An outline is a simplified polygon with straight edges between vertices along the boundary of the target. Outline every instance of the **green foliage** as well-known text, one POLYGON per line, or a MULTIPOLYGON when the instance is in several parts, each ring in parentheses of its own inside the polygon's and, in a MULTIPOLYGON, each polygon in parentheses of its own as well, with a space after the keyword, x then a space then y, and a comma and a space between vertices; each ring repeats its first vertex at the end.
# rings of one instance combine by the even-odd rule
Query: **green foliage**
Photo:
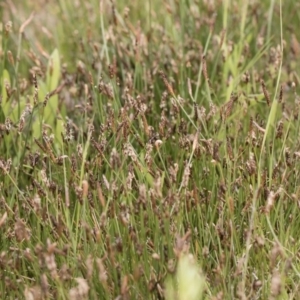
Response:
POLYGON ((117 1, 79 0, 41 1, 6 1, 3 5, 3 23, 1 28, 0 71, 1 98, 0 117, 0 299, 146 299, 296 299, 299 292, 299 188, 300 184, 299 97, 300 38, 296 25, 300 20, 296 4, 265 1, 117 1))
POLYGON ((5 86, 7 85, 9 86, 11 85, 10 78, 8 71, 5 69, 4 68, 2 75, 2 99, 1 108, 4 115, 6 116, 8 115, 10 106, 9 101, 9 97, 7 94, 5 86))
POLYGON ((205 280, 203 276, 200 272, 198 267, 191 255, 184 254, 179 258, 177 270, 174 278, 169 278, 166 283, 166 290, 165 294, 166 300, 171 300, 175 299, 182 300, 198 300, 202 299, 202 297, 205 285, 205 280))
POLYGON ((48 99, 50 93, 55 91, 58 86, 61 72, 59 52, 56 48, 49 58, 46 74, 45 82, 40 80, 39 79, 38 86, 38 98, 40 106, 35 117, 35 121, 32 126, 33 126, 33 136, 38 140, 42 135, 42 124, 44 123, 52 127, 56 139, 59 143, 59 145, 62 145, 62 140, 61 135, 63 131, 63 124, 62 120, 57 120, 58 110, 58 94, 51 95, 50 99, 48 99), (44 104, 44 101, 48 101, 44 108, 44 104))

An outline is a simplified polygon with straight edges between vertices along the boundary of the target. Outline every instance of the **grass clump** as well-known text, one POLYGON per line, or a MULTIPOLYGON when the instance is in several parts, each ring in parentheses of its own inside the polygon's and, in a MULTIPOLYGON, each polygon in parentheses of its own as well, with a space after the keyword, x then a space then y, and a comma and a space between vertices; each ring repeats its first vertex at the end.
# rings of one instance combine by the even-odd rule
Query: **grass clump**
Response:
POLYGON ((299 37, 296 27, 299 17, 294 5, 272 1, 149 1, 144 2, 63 0, 52 2, 39 0, 31 3, 8 1, 2 3, 0 82, 1 101, 0 110, 0 299, 289 299, 296 299, 299 292, 299 156, 299 37))

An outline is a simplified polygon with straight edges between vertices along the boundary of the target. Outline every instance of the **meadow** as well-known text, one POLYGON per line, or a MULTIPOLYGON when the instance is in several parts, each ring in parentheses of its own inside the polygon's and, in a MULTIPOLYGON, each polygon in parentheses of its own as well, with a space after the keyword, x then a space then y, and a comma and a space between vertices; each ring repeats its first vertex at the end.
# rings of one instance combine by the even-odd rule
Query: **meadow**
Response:
POLYGON ((300 81, 300 2, 289 0, 147 0, 143 1, 95 0, 18 1, 4 0, 0 3, 0 262, 0 299, 46 300, 51 299, 164 299, 168 300, 299 299, 300 287, 300 141, 299 137, 300 81))

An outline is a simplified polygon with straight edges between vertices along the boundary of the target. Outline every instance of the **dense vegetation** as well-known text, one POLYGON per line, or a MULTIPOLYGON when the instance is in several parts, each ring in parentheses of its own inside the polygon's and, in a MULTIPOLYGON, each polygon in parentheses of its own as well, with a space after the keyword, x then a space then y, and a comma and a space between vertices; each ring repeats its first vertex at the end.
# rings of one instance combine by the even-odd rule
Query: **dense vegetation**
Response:
POLYGON ((300 6, 297 1, 223 0, 166 0, 124 1, 94 0, 21 1, 5 0, 1 2, 0 73, 0 293, 1 299, 188 299, 299 299, 300 265, 299 246, 300 169, 299 110, 300 6))

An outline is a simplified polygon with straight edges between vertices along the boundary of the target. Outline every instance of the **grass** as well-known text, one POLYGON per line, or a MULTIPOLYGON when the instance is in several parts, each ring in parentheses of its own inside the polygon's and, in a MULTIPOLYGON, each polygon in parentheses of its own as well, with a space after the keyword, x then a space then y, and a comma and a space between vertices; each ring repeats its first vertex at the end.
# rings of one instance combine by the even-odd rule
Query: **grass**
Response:
POLYGON ((233 299, 297 299, 300 272, 299 249, 299 157, 299 74, 300 38, 297 29, 300 19, 298 4, 278 1, 131 1, 46 1, 5 1, 1 2, 0 119, 0 291, 1 299, 233 299))

